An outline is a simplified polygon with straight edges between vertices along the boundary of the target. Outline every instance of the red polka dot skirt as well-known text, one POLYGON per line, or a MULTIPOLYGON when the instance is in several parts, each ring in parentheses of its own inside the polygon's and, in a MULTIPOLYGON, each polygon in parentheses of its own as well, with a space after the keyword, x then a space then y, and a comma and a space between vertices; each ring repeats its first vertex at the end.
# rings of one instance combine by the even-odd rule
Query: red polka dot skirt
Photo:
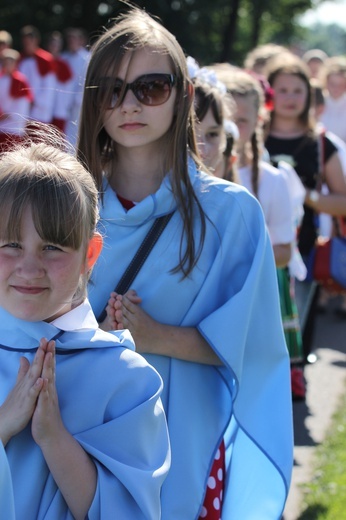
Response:
POLYGON ((207 488, 205 498, 199 518, 205 520, 221 520, 222 505, 225 475, 225 445, 223 439, 216 454, 207 483, 207 488))

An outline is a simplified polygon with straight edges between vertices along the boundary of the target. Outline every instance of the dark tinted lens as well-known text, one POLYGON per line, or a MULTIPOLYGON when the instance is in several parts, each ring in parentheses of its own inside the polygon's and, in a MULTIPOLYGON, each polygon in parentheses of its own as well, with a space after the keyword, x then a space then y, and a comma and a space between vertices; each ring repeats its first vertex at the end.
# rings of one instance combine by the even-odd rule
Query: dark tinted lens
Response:
POLYGON ((171 75, 159 74, 152 74, 137 79, 132 85, 132 89, 139 101, 146 105, 160 105, 167 101, 170 95, 173 83, 171 75))
POLYGON ((118 79, 114 80, 113 78, 108 77, 104 77, 97 81, 98 85, 87 87, 93 92, 95 92, 95 102, 98 107, 114 108, 118 100, 122 90, 123 86, 123 81, 118 79))
POLYGON ((109 105, 110 108, 114 108, 118 102, 122 92, 123 86, 123 81, 116 79, 115 82, 111 98, 109 105))

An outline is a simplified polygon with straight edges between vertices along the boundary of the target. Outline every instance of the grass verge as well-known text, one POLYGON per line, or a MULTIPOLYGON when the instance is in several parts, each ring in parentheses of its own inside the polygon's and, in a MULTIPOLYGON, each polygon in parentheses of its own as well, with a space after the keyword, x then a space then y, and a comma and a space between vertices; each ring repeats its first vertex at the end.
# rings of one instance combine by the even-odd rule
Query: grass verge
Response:
POLYGON ((314 458, 314 468, 313 477, 311 482, 303 485, 303 495, 302 512, 298 520, 346 520, 346 391, 340 401, 337 411, 333 417, 331 426, 324 442, 316 450, 314 458))

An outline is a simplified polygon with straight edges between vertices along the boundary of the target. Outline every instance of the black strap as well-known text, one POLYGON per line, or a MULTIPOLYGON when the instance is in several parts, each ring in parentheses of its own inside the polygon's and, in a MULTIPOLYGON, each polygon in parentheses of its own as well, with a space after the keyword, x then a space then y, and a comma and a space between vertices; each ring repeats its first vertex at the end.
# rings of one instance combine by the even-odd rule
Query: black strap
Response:
MULTIPOLYGON (((137 251, 132 260, 123 274, 114 291, 119 294, 123 294, 127 292, 138 273, 149 255, 150 252, 156 243, 159 237, 173 215, 174 211, 156 219, 137 251)), ((98 322, 102 322, 106 317, 106 307, 98 318, 98 322)))

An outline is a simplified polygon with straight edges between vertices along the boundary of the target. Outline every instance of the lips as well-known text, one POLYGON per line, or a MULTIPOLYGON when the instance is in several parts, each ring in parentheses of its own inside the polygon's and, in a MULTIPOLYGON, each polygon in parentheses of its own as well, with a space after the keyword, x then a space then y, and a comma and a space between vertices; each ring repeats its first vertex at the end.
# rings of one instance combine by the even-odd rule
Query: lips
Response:
POLYGON ((13 289, 22 294, 34 295, 39 294, 40 294, 46 290, 46 287, 42 287, 32 286, 29 287, 25 286, 12 286, 13 289))
POLYGON ((133 122, 129 123, 125 123, 121 125, 120 126, 121 129, 127 131, 134 131, 142 128, 147 125, 137 122, 133 122))

